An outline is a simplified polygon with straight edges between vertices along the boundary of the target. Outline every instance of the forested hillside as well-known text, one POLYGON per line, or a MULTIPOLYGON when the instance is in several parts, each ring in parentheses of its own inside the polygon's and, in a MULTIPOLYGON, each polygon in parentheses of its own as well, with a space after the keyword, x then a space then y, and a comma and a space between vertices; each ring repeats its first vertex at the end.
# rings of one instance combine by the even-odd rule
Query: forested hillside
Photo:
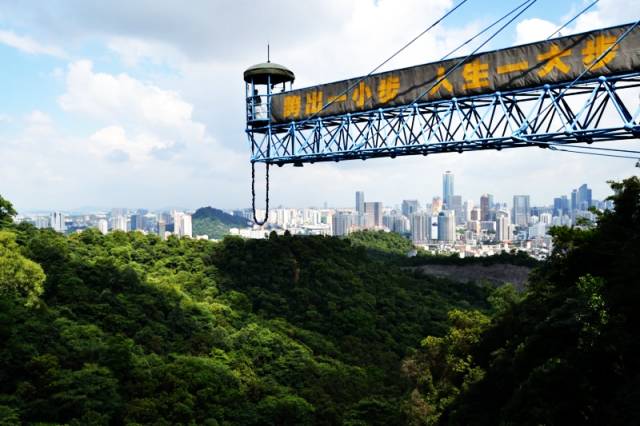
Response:
POLYGON ((368 257, 367 252, 346 240, 318 237, 276 237, 263 241, 228 238, 221 243, 171 238, 167 241, 137 233, 116 232, 105 236, 92 229, 70 237, 24 225, 12 226, 4 219, 0 241, 0 424, 36 423, 82 425, 91 424, 402 424, 408 422, 405 399, 410 381, 400 373, 401 360, 428 334, 443 335, 447 329, 447 312, 454 307, 486 310, 486 289, 412 275, 368 257))
POLYGON ((423 341, 421 350, 406 360, 403 369, 415 382, 411 397, 411 416, 415 421, 430 424, 481 425, 511 424, 536 425, 630 425, 640 423, 640 341, 637 336, 640 324, 640 179, 634 177, 613 185, 615 210, 599 214, 597 227, 591 228, 555 228, 553 232, 555 246, 551 259, 543 264, 530 278, 530 285, 523 298, 503 287, 494 318, 488 318, 481 313, 456 311, 451 314, 453 327, 445 337, 429 337, 423 341))
POLYGON ((219 243, 117 232, 104 236, 93 229, 67 238, 54 232, 10 223, 15 211, 0 196, 0 424, 106 425, 111 424, 306 425, 445 425, 545 424, 630 425, 640 420, 640 342, 637 338, 640 318, 640 180, 635 177, 613 185, 615 212, 600 213, 595 228, 554 228, 555 248, 551 258, 534 269, 524 294, 507 285, 494 290, 473 284, 464 284, 408 273, 397 260, 402 249, 391 237, 362 234, 352 240, 318 237, 271 236, 267 241, 227 238, 219 243), (387 261, 383 255, 388 245, 400 250, 387 261))
POLYGON ((212 239, 221 239, 229 233, 229 229, 234 227, 243 228, 248 226, 248 222, 245 218, 228 214, 221 210, 210 207, 204 207, 198 209, 192 216, 193 235, 206 235, 212 239))

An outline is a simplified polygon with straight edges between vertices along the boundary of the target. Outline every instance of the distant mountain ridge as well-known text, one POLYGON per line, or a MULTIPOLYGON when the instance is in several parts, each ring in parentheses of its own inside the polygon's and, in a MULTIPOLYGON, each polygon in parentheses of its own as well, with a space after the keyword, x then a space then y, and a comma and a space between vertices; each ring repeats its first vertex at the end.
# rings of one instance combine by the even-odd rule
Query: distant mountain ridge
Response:
POLYGON ((237 227, 241 228, 249 226, 250 222, 246 219, 242 217, 231 215, 219 209, 208 206, 200 208, 192 215, 193 225, 193 231, 194 235, 206 235, 210 238, 218 239, 222 238, 229 233, 230 228, 237 227))

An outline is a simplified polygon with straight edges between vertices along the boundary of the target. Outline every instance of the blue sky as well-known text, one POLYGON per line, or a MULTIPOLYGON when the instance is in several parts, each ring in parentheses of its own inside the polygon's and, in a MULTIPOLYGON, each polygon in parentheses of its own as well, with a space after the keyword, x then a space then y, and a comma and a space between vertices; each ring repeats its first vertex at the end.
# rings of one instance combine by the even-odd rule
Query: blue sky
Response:
MULTIPOLYGON (((297 87, 356 76, 368 71, 454 5, 453 0, 308 1, 194 1, 188 3, 146 0, 101 2, 71 1, 0 1, 0 91, 3 95, 0 107, 0 194, 14 202, 18 210, 55 209, 67 210, 85 206, 158 208, 168 206, 194 208, 205 205, 229 208, 250 206, 249 147, 244 135, 242 70, 265 59, 267 41, 272 45, 272 59, 295 70, 297 87)), ((449 169, 456 174, 456 193, 475 201, 484 192, 494 193, 497 200, 510 201, 513 194, 530 193, 534 204, 545 204, 585 182, 593 185, 596 199, 608 194, 606 179, 621 179, 637 172, 632 161, 523 150, 439 156, 336 164, 318 164, 298 169, 289 167, 273 170, 272 203, 290 206, 351 205, 354 191, 364 189, 369 200, 377 199, 393 206, 405 198, 425 201, 441 192, 441 173, 449 169)), ((432 61, 516 5, 517 1, 470 1, 390 64, 387 69, 432 61)), ((498 48, 548 37, 548 33, 589 3, 578 0, 540 0, 486 48, 498 48)), ((638 0, 602 0, 562 34, 630 22, 640 18, 638 0)), ((608 145, 640 148, 636 141, 608 145)))

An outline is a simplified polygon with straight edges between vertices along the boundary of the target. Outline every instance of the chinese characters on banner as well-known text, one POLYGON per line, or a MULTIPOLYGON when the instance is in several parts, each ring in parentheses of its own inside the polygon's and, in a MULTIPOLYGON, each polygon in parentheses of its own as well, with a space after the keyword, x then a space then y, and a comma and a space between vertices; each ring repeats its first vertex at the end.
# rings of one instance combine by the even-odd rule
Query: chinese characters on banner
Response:
POLYGON ((326 116, 365 111, 409 104, 417 100, 422 101, 447 99, 452 97, 488 93, 496 91, 532 87, 570 81, 578 77, 585 69, 589 69, 586 77, 617 74, 640 70, 640 29, 636 28, 625 37, 620 44, 615 44, 618 37, 627 30, 630 26, 619 26, 590 32, 476 55, 450 73, 460 59, 454 59, 377 74, 361 79, 353 79, 277 94, 272 97, 271 117, 272 123, 282 123, 318 116, 326 116))

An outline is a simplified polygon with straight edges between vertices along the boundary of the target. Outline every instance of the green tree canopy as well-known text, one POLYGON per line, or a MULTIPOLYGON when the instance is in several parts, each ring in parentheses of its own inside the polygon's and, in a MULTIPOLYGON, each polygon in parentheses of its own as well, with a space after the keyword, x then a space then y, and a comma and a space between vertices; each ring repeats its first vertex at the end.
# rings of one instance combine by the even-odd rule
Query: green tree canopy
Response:
POLYGON ((0 228, 8 225, 13 222, 13 217, 17 215, 16 211, 13 207, 12 203, 5 199, 0 195, 0 228))
POLYGON ((15 234, 5 231, 0 231, 0 294, 17 296, 24 299, 28 305, 34 304, 43 291, 43 284, 45 280, 45 275, 40 265, 26 258, 22 255, 16 242, 16 238, 15 234))
MULTIPOLYGON (((553 228, 554 248, 551 257, 530 275, 530 284, 523 299, 508 288, 494 292, 490 298, 498 313, 474 341, 468 339, 442 355, 442 339, 432 338, 413 359, 423 362, 416 374, 416 387, 422 393, 408 401, 415 421, 419 423, 435 413, 439 424, 467 425, 528 424, 635 425, 640 417, 640 342, 637 336, 640 325, 640 189, 640 179, 633 177, 618 183, 612 183, 614 210, 599 213, 594 227, 553 228), (465 376, 464 371, 481 372, 464 386, 456 386, 453 391, 441 391, 465 376), (448 365, 448 375, 434 375, 448 365)), ((455 326, 450 333, 464 337, 455 326)))

